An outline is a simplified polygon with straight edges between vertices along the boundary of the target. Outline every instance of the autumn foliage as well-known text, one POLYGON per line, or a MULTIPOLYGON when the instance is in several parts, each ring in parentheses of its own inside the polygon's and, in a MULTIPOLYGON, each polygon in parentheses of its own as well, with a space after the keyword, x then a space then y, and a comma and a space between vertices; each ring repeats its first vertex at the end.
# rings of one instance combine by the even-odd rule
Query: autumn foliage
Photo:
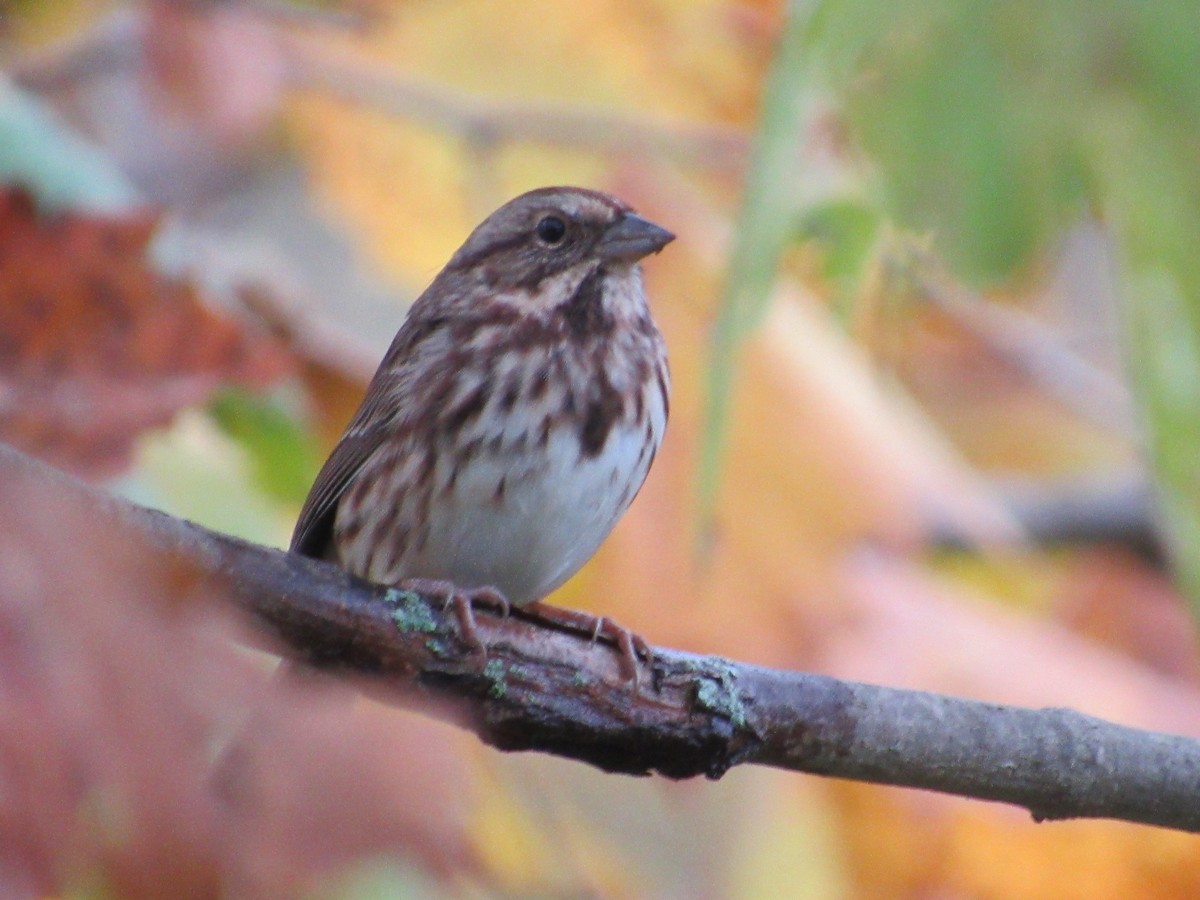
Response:
POLYGON ((144 211, 117 215, 39 211, 29 190, 22 186, 0 187, 0 379, 6 398, 0 410, 0 438, 72 471, 95 476, 117 472, 128 466, 136 440, 145 429, 167 425, 178 410, 206 403, 220 386, 238 384, 262 389, 289 370, 290 358, 284 347, 251 322, 206 303, 192 283, 158 273, 147 250, 157 226, 156 217, 144 211))
MULTIPOLYGON (((1183 341, 1193 320, 1169 303, 1198 295, 1155 252, 1194 260, 1196 53, 1186 4, 1083 4, 806 4, 592 0, 556 6, 478 2, 313 4, 23 2, 0 21, 7 56, 0 100, 0 184, 0 441, 179 514, 274 545, 284 544, 314 466, 349 416, 406 308, 482 215, 526 188, 570 182, 613 191, 679 235, 646 276, 671 357, 674 390, 668 434, 644 489, 599 555, 553 599, 614 617, 656 643, 788 668, 1027 706, 1065 706, 1144 729, 1200 735, 1200 668, 1194 620, 1148 516, 1133 541, 1067 538, 1045 547, 1011 498, 1014 479, 1037 500, 1133 482, 1180 517, 1188 499, 1153 489, 1145 448, 1194 464, 1188 419, 1147 441, 1141 413, 1162 414, 1120 364, 1133 337, 1178 378, 1166 399, 1194 413, 1200 366, 1183 341), (729 314, 728 259, 740 233, 757 226, 778 247, 760 305, 729 314), (84 169, 119 182, 138 205, 60 201, 84 169), (772 70, 783 28, 809 8, 821 10, 796 70, 772 70), (701 484, 714 381, 729 391, 718 478, 701 484), (769 84, 791 86, 797 132, 759 131, 769 84), (728 371, 713 377, 714 334, 737 331, 728 371), (770 163, 785 174, 747 200, 747 179, 770 163), (1154 302, 1114 306, 1133 283, 1158 289, 1154 302), (755 214, 781 197, 791 204, 776 220, 755 214), (1142 255, 1117 263, 1127 236, 1142 255)), ((490 752, 461 731, 378 704, 340 683, 272 676, 276 656, 156 547, 117 545, 101 521, 21 483, 0 485, 0 894, 149 896, 361 896, 374 887, 402 896, 471 889, 516 895, 1189 898, 1200 894, 1200 853, 1193 838, 1112 822, 1037 825, 1007 807, 753 769, 710 783, 614 778, 557 759, 490 752)))

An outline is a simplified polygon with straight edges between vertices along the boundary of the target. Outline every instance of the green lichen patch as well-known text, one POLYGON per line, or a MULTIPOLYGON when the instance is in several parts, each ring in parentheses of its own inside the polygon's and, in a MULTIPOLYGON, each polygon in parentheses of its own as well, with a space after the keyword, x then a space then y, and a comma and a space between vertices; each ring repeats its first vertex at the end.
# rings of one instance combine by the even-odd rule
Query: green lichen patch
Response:
POLYGON ((736 675, 729 666, 717 665, 714 679, 710 673, 699 674, 697 682, 696 691, 696 701, 702 708, 728 719, 735 727, 742 728, 746 722, 746 710, 736 689, 736 675))
POLYGON ((388 590, 385 596, 386 601, 394 607, 391 618, 402 632, 415 632, 430 633, 438 631, 438 624, 431 607, 420 595, 410 591, 393 588, 388 590))
POLYGON ((501 699, 506 693, 507 689, 505 665, 497 659, 490 659, 483 668, 483 675, 490 681, 489 694, 496 699, 501 699))

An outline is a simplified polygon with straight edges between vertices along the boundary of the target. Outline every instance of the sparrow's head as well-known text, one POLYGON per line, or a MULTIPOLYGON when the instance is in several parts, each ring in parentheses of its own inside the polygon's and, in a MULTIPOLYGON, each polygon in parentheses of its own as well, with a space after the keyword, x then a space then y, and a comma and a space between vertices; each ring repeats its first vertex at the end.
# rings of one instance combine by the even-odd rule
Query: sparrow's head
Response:
POLYGON ((635 214, 627 204, 605 193, 574 187, 549 187, 533 190, 507 202, 478 226, 446 267, 462 273, 473 269, 484 284, 498 291, 519 291, 537 295, 549 280, 578 283, 599 269, 616 273, 630 268, 647 255, 659 251, 675 237, 671 232, 635 214))

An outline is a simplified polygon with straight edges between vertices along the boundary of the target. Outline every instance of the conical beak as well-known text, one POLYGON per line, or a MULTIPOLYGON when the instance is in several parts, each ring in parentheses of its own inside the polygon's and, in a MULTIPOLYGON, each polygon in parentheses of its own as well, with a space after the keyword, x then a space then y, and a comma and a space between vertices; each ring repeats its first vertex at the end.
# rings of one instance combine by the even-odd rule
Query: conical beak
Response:
POLYGON ((633 213, 625 213, 607 229, 597 244, 597 250, 603 259, 631 263, 648 255, 659 251, 676 237, 673 233, 633 213))

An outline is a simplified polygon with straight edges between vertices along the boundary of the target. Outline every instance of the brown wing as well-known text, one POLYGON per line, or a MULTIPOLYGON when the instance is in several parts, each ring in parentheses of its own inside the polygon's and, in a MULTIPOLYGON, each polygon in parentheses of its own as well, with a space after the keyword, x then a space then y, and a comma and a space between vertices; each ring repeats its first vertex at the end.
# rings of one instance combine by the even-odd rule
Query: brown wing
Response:
POLYGON ((428 337, 438 331, 445 320, 440 318, 415 318, 410 315, 397 334, 369 386, 362 404, 348 426, 345 433, 319 472, 299 515, 291 540, 290 551, 317 558, 333 558, 332 537, 339 501, 372 455, 394 429, 399 410, 406 404, 397 387, 406 381, 404 370, 413 364, 416 348, 428 337))
POLYGON ((331 558, 333 527, 339 500, 367 461, 386 436, 386 431, 377 414, 383 398, 383 392, 374 390, 377 382, 372 382, 372 386, 346 432, 322 467, 302 508, 291 539, 290 550, 302 555, 320 558, 331 558))

